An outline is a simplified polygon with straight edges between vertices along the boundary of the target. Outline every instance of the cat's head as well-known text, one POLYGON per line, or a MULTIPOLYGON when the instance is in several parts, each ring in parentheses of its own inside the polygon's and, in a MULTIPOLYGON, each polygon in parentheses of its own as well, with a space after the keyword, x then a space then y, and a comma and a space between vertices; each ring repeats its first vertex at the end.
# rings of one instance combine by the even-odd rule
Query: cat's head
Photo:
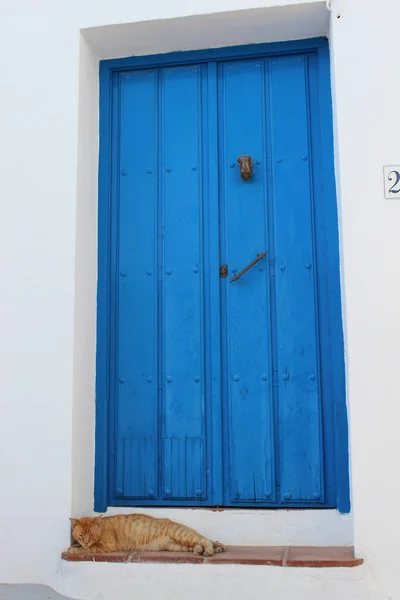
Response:
POLYGON ((85 517, 78 519, 70 518, 72 526, 72 534, 75 540, 84 548, 89 548, 98 542, 101 536, 101 516, 99 517, 85 517))

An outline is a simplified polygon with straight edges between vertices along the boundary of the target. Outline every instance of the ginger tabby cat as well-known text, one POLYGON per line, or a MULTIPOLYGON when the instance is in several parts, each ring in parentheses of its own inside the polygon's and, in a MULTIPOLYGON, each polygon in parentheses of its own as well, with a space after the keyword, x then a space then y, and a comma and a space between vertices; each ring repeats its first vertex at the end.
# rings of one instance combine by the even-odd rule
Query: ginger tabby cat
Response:
POLYGON ((68 552, 72 554, 129 551, 157 551, 192 552, 196 555, 210 556, 225 550, 224 545, 218 542, 213 542, 202 536, 194 530, 168 519, 155 518, 144 514, 129 514, 104 517, 84 517, 80 519, 69 518, 72 524, 72 535, 79 545, 75 544, 69 548, 68 552))

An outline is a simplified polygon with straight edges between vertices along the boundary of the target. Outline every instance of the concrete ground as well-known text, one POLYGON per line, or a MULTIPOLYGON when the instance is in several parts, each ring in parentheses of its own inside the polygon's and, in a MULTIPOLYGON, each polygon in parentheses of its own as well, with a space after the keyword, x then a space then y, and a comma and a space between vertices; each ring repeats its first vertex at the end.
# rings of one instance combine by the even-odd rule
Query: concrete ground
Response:
POLYGON ((71 600, 70 598, 59 594, 49 587, 44 585, 32 584, 0 584, 0 600, 71 600))

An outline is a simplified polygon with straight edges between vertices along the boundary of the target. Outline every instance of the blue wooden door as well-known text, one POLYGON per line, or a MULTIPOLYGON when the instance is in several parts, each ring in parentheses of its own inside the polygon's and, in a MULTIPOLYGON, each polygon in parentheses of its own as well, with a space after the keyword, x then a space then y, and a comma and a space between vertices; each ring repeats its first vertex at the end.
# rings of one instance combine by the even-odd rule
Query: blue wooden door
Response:
POLYGON ((221 172, 221 246, 223 259, 229 266, 230 277, 222 281, 223 310, 224 436, 224 504, 242 503, 249 505, 270 502, 285 504, 323 503, 325 499, 319 352, 314 210, 313 203, 308 64, 306 56, 288 56, 266 61, 256 60, 225 63, 219 67, 219 109, 221 172), (252 155, 254 176, 246 183, 241 180, 236 158, 242 155, 252 155), (230 278, 265 251, 267 256, 230 284, 230 278))
POLYGON ((108 498, 111 505, 331 506, 336 502, 332 434, 332 401, 329 389, 329 370, 323 350, 327 337, 324 326, 327 261, 323 248, 324 225, 315 208, 320 152, 316 61, 310 54, 270 57, 118 72, 113 78, 112 195, 111 313, 108 498), (243 181, 237 159, 242 155, 252 156, 252 178, 243 181), (230 281, 261 253, 267 254, 236 280, 230 281), (227 265, 227 277, 223 277, 222 266, 227 265))
POLYGON ((114 459, 111 463, 110 495, 118 503, 208 504, 212 502, 212 479, 216 474, 212 465, 212 412, 207 406, 211 400, 211 381, 209 352, 212 336, 209 324, 210 290, 209 246, 205 245, 213 226, 205 221, 207 212, 203 190, 203 164, 204 148, 203 123, 204 67, 192 65, 185 67, 124 73, 118 80, 119 105, 118 150, 118 237, 116 282, 118 305, 117 312, 116 381, 113 426, 115 432, 114 459))

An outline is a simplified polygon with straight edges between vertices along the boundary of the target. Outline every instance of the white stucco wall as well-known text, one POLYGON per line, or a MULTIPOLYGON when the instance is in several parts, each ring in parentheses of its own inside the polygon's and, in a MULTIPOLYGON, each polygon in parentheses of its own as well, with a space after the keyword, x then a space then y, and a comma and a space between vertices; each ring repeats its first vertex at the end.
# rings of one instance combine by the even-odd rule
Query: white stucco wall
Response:
POLYGON ((68 515, 92 511, 93 461, 97 166, 97 63, 102 58, 193 48, 309 37, 329 32, 329 18, 324 2, 284 0, 204 0, 136 3, 128 0, 36 0, 2 0, 0 7, 0 200, 1 204, 0 233, 1 292, 0 297, 0 405, 0 581, 49 583, 66 594, 86 600, 124 598, 140 597, 183 598, 221 597, 217 587, 224 586, 226 597, 271 599, 296 594, 299 599, 335 598, 379 600, 400 598, 396 552, 400 524, 396 502, 399 497, 398 461, 400 442, 397 433, 397 364, 400 327, 399 309, 400 205, 383 199, 382 165, 400 163, 397 66, 399 58, 397 24, 400 20, 400 4, 395 0, 340 0, 340 19, 335 4, 330 27, 341 243, 343 296, 350 433, 353 514, 344 521, 331 514, 319 525, 311 512, 295 524, 292 516, 278 516, 271 524, 271 537, 264 543, 275 543, 292 533, 293 542, 321 543, 340 530, 341 544, 352 538, 348 520, 353 518, 356 552, 367 559, 363 568, 313 571, 254 567, 200 567, 188 565, 60 565, 60 551, 69 541, 68 515))

